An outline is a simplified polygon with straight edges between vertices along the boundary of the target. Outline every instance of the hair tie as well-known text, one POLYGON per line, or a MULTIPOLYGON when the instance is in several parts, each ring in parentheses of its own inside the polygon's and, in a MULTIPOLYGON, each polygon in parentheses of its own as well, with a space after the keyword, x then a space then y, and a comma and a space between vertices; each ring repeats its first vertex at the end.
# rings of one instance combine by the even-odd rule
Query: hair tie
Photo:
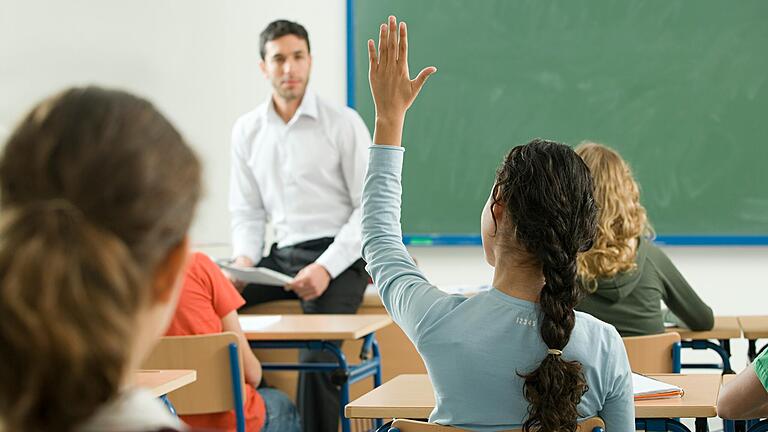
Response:
POLYGON ((548 355, 562 356, 562 351, 557 349, 550 349, 552 348, 548 349, 548 355))

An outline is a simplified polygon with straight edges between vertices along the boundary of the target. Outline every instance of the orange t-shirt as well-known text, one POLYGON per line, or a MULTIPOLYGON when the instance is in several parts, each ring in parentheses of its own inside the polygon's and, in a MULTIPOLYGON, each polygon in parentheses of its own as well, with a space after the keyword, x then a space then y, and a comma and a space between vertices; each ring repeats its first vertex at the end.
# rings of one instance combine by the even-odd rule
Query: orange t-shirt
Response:
MULTIPOLYGON (((192 335, 218 333, 223 331, 222 318, 245 303, 243 298, 214 262, 206 254, 194 253, 191 257, 185 276, 176 312, 166 334, 168 336, 192 335)), ((263 399, 253 386, 247 384, 244 405, 247 432, 258 432, 265 422, 265 405, 263 399)), ((220 413, 179 416, 190 426, 231 431, 236 430, 236 419, 234 411, 220 413)))

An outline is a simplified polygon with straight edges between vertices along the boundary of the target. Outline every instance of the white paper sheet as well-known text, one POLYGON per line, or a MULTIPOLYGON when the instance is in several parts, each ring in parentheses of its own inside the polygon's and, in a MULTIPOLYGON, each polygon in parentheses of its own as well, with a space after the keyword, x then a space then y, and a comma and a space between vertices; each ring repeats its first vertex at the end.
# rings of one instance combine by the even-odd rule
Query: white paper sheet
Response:
POLYGON ((239 318, 240 325, 243 331, 246 332, 260 330, 278 322, 282 319, 280 315, 240 315, 239 318))
POLYGON ((232 266, 227 260, 220 260, 216 262, 223 271, 236 279, 246 282, 266 285, 283 286, 293 280, 293 277, 262 267, 255 267, 245 268, 232 266))

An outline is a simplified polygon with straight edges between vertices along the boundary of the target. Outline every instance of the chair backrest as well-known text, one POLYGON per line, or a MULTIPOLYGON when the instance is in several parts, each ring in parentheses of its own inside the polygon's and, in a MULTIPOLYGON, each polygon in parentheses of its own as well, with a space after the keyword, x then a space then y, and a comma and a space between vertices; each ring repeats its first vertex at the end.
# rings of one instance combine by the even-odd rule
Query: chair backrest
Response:
POLYGON ((680 373, 680 334, 673 332, 654 335, 631 337, 625 337, 623 340, 631 368, 633 372, 645 374, 650 373, 680 373))
MULTIPOLYGON (((395 419, 390 428, 390 432, 461 432, 465 430, 463 429, 419 421, 403 419, 395 419)), ((604 432, 605 428, 604 421, 598 417, 592 417, 580 423, 577 429, 578 432, 604 432)), ((522 429, 515 429, 507 432, 522 432, 522 429)))
MULTIPOLYGON (((141 367, 148 369, 195 369, 198 377, 195 382, 169 393, 168 397, 179 415, 222 412, 235 409, 235 400, 230 363, 230 345, 239 343, 237 335, 231 332, 204 335, 163 337, 141 367)), ((242 367, 238 366, 242 392, 244 388, 242 367)))

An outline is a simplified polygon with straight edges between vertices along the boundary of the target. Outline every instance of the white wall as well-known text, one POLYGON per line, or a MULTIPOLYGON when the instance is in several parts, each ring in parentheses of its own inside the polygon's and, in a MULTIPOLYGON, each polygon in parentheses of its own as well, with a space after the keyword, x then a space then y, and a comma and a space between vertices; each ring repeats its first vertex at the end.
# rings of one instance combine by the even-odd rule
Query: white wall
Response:
POLYGON ((0 139, 38 99, 68 86, 90 83, 119 87, 144 95, 156 103, 175 123, 204 160, 206 194, 192 232, 195 241, 202 244, 228 242, 229 229, 226 205, 229 169, 229 146, 231 126, 239 115, 254 107, 268 96, 270 87, 259 71, 258 35, 273 19, 286 18, 301 22, 309 30, 314 61, 311 85, 320 94, 340 104, 345 104, 346 37, 344 0, 303 1, 203 0, 74 0, 61 2, 40 0, 0 0, 0 139))
MULTIPOLYGON (((269 87, 258 71, 258 33, 270 21, 277 18, 289 18, 303 23, 310 33, 314 60, 312 86, 322 95, 339 103, 345 102, 345 18, 344 0, 219 1, 189 0, 94 1, 78 0, 59 2, 36 0, 0 0, 0 136, 39 98, 65 86, 92 82, 125 88, 148 96, 172 118, 198 151, 205 163, 207 195, 201 206, 193 231, 194 241, 216 255, 227 256, 229 237, 226 196, 229 165, 228 156, 230 127, 237 117, 268 96, 269 87)), ((674 247, 665 249, 704 299, 720 314, 757 314, 766 312, 768 269, 768 248, 703 248, 674 247)), ((464 285, 488 284, 493 271, 483 262, 481 248, 456 248, 411 248, 412 252, 428 276, 437 284, 464 285)), ((743 348, 735 344, 736 366, 744 363, 743 348)))

